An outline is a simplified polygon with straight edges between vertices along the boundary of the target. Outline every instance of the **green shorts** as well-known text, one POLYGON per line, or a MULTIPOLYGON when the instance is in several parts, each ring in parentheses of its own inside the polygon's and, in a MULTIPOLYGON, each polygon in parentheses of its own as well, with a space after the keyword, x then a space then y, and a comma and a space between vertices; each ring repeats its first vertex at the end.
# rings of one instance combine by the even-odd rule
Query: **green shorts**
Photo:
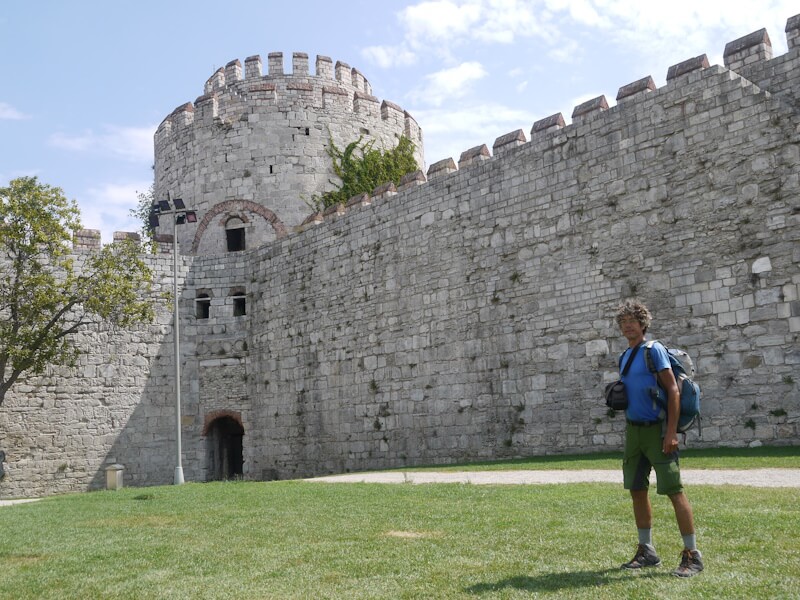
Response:
POLYGON ((627 422, 623 464, 624 486, 625 490, 638 491, 649 489, 649 476, 651 468, 655 470, 657 481, 657 493, 669 496, 683 491, 679 466, 679 456, 678 452, 667 455, 662 452, 663 442, 661 424, 646 426, 637 426, 627 422))

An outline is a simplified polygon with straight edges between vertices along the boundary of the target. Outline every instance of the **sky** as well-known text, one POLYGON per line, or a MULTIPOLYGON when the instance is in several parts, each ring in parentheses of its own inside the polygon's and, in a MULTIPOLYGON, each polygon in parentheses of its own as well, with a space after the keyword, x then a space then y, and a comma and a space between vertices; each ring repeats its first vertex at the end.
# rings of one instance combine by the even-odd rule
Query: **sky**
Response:
POLYGON ((451 156, 457 163, 462 151, 484 144, 491 148, 495 138, 521 128, 528 139, 533 122, 561 111, 568 124, 575 105, 604 94, 612 107, 619 87, 650 75, 663 87, 669 66, 705 53, 711 64, 721 64, 726 43, 766 27, 776 57, 786 53, 785 21, 800 12, 797 0, 442 0, 409 1, 403 0, 218 1, 128 0, 0 0, 0 188, 19 176, 37 176, 41 182, 59 187, 81 207, 83 227, 101 230, 103 243, 112 242, 113 231, 137 231, 141 226, 129 213, 153 181, 153 135, 160 122, 175 108, 202 95, 205 80, 231 60, 261 55, 265 71, 269 52, 283 52, 286 71, 290 73, 292 52, 307 52, 312 72, 317 54, 347 63, 367 76, 375 96, 398 104, 415 117, 423 131, 426 166, 451 156))

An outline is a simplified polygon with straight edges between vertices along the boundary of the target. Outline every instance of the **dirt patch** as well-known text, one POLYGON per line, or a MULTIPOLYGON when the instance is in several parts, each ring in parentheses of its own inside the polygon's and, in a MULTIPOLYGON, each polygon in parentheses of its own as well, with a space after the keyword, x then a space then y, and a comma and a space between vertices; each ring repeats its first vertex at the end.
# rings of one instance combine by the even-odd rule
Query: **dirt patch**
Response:
POLYGON ((438 538, 444 535, 440 532, 425 532, 403 531, 389 531, 384 534, 387 537, 392 537, 406 539, 438 538))

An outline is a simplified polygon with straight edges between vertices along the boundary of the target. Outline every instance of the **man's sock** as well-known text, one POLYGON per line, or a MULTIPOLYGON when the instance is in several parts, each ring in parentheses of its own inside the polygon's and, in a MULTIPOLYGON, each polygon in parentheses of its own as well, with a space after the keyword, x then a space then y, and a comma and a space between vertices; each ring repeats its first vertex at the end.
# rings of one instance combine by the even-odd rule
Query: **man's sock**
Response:
POLYGON ((652 541, 652 531, 650 527, 645 529, 639 528, 638 533, 639 543, 646 545, 653 546, 652 541))
POLYGON ((690 534, 682 535, 682 537, 685 548, 691 551, 697 551, 696 538, 696 534, 690 534))

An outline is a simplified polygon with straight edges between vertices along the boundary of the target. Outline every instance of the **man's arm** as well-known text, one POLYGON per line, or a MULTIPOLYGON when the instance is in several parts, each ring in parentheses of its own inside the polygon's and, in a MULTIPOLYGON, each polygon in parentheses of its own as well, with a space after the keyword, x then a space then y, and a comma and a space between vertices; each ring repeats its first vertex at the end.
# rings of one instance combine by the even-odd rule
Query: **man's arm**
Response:
POLYGON ((662 450, 664 454, 670 454, 674 452, 678 449, 678 443, 677 428, 680 410, 680 392, 673 372, 671 368, 667 368, 657 372, 658 382, 667 394, 667 423, 666 432, 664 437, 662 450))

